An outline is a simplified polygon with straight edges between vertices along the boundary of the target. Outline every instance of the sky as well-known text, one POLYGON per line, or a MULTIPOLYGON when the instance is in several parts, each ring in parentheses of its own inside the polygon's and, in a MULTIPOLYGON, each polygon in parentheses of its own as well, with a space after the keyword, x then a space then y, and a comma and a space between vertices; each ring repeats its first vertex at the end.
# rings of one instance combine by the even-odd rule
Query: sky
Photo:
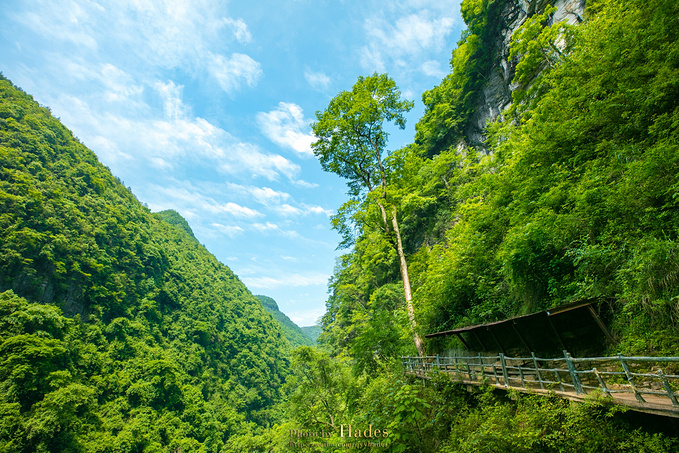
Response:
POLYGON ((314 139, 309 125, 337 93, 350 89, 358 77, 387 72, 395 81, 405 98, 416 102, 404 131, 392 128, 388 148, 392 151, 414 141, 414 126, 424 111, 420 95, 438 84, 451 69, 448 61, 464 27, 459 10, 460 0, 4 0, 0 13, 0 72, 50 110, 153 212, 172 208, 186 218, 200 242, 243 281, 253 294, 270 295, 293 321, 302 326, 315 324, 325 311, 328 284, 338 255, 339 235, 331 229, 330 217, 347 198, 346 181, 322 170, 310 147, 314 139))

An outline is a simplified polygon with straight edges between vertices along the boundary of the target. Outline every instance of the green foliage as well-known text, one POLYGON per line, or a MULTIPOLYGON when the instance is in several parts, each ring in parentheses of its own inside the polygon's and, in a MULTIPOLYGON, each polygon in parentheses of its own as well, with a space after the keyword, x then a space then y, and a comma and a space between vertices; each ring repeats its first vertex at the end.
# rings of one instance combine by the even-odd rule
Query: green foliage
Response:
POLYGON ((272 315, 275 320, 279 323, 286 339, 294 349, 299 346, 312 346, 314 343, 303 331, 300 327, 295 324, 289 317, 280 311, 275 300, 269 297, 261 295, 254 296, 259 300, 266 311, 272 315))
POLYGON ((509 393, 509 400, 491 390, 476 393, 476 404, 472 403, 470 411, 457 416, 446 449, 452 452, 493 452, 497 451, 528 452, 569 452, 573 451, 590 452, 633 452, 640 451, 667 452, 676 447, 676 441, 661 434, 652 434, 633 429, 620 415, 621 409, 594 400, 583 403, 573 403, 556 397, 530 396, 509 393))
MULTIPOLYGON (((677 348, 656 338, 676 338, 678 292, 676 249, 677 128, 671 125, 679 113, 675 86, 679 80, 676 31, 668 26, 679 16, 674 3, 660 0, 651 2, 598 2, 588 21, 573 29, 558 24, 543 26, 552 9, 529 19, 513 38, 513 54, 521 57, 516 79, 531 95, 514 97, 521 121, 492 124, 489 143, 492 155, 480 160, 469 154, 449 167, 444 188, 419 190, 418 196, 436 196, 434 207, 412 220, 416 226, 448 219, 442 230, 434 224, 422 242, 431 241, 427 248, 421 247, 412 259, 416 292, 429 331, 495 320, 582 299, 615 300, 616 330, 627 352, 677 354, 677 348), (416 218, 424 213, 428 221, 416 218)), ((435 168, 434 161, 424 160, 418 175, 435 168)), ((428 187, 412 176, 408 187, 428 187)), ((441 153, 453 162, 454 150, 441 153)), ((427 174, 434 182, 442 170, 427 174)), ((423 155, 433 154, 425 148, 423 155)))
POLYGON ((349 180, 350 196, 354 199, 380 185, 384 176, 384 170, 381 163, 388 139, 388 134, 384 128, 384 122, 392 122, 400 128, 405 128, 405 119, 403 114, 414 107, 414 102, 400 99, 400 92, 392 79, 385 74, 375 74, 369 77, 359 77, 351 91, 343 91, 333 98, 324 112, 316 111, 316 121, 311 125, 314 135, 319 139, 311 145, 324 170, 329 171, 349 180))
POLYGON ((415 142, 425 150, 428 157, 432 157, 444 151, 457 147, 458 143, 464 141, 469 122, 472 117, 488 71, 496 57, 493 53, 494 45, 498 32, 497 28, 502 22, 498 7, 502 2, 494 0, 465 0, 460 4, 463 18, 468 27, 453 52, 451 61, 452 73, 446 76, 438 86, 424 93, 421 98, 425 106, 425 113, 416 126, 415 142))
POLYGON ((312 345, 316 345, 319 337, 322 331, 322 329, 319 325, 316 325, 312 326, 304 326, 300 327, 300 328, 305 335, 312 341, 312 345))
MULTIPOLYGON (((426 109, 413 144, 391 153, 385 161, 389 201, 397 208, 414 290, 414 305, 422 334, 516 316, 577 301, 596 300, 605 304, 616 341, 608 350, 633 355, 679 355, 679 132, 679 5, 671 0, 604 0, 589 2, 585 22, 575 27, 551 22, 554 9, 541 2, 529 2, 530 17, 511 39, 511 58, 518 59, 513 104, 503 118, 488 127, 487 155, 479 155, 472 149, 458 150, 494 56, 490 54, 498 37, 498 1, 464 0, 461 7, 468 28, 453 55, 453 72, 438 86, 423 96, 426 109)), ((504 397, 488 392, 467 400, 444 385, 421 389, 385 376, 395 356, 413 354, 406 333, 395 328, 404 314, 397 303, 398 276, 394 271, 396 258, 388 237, 379 234, 380 212, 372 204, 356 201, 346 204, 337 215, 365 227, 351 230, 353 248, 338 260, 333 277, 320 341, 335 356, 347 360, 371 402, 356 396, 353 404, 371 420, 407 422, 393 425, 390 451, 673 451, 677 440, 630 426, 616 410, 597 401, 580 405, 549 398, 504 397), (449 391, 458 412, 451 414, 436 398, 449 391)), ((429 353, 460 344, 427 343, 429 353)), ((366 201, 377 200, 377 191, 367 195, 366 201)))
POLYGON ((0 373, 0 451, 23 452, 46 451, 194 451, 217 452, 236 434, 272 423, 288 367, 288 346, 278 325, 230 270, 221 264, 198 243, 185 220, 173 211, 151 214, 66 128, 6 79, 0 77, 0 291, 0 373))

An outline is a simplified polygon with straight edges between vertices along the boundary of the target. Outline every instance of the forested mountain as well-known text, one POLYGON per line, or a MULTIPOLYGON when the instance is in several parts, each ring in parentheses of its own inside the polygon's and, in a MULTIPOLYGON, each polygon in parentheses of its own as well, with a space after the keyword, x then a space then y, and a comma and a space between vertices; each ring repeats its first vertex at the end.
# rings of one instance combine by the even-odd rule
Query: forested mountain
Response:
POLYGON ((311 339, 315 345, 322 331, 321 327, 316 325, 313 326, 304 326, 300 327, 304 334, 310 339, 311 339))
MULTIPOLYGON (((349 181, 350 198, 332 219, 348 252, 337 260, 318 348, 303 346, 291 351, 280 327, 240 282, 196 241, 185 221, 171 210, 153 215, 47 111, 3 78, 0 108, 0 286, 0 432, 0 451, 290 451, 291 432, 322 432, 338 442, 341 427, 384 432, 379 452, 581 451, 612 452, 673 452, 679 448, 676 425, 641 419, 595 398, 580 405, 556 398, 467 390, 439 374, 425 385, 405 378, 398 357, 415 354, 412 327, 417 335, 501 319, 573 302, 593 301, 606 310, 615 341, 608 353, 679 356, 679 4, 673 0, 556 0, 554 9, 544 0, 462 0, 462 15, 468 27, 452 54, 452 72, 423 96, 425 111, 412 144, 392 151, 381 133, 361 158, 370 159, 384 148, 379 171, 365 173, 349 159, 322 162, 343 176, 358 168, 360 178, 349 181), (413 318, 406 308, 405 262, 412 289, 413 318)), ((358 99, 367 106, 392 98, 370 96, 371 82, 387 84, 395 102, 374 110, 348 107, 364 126, 370 111, 376 122, 398 119, 407 105, 387 75, 374 74, 332 100, 327 111, 338 118, 335 100, 358 99)), ((330 146, 344 125, 325 128, 330 146)), ((428 352, 460 344, 424 343, 428 352)))
MULTIPOLYGON (((397 210, 410 270, 419 329, 423 334, 510 317, 577 301, 594 300, 612 314, 611 326, 619 343, 610 347, 617 353, 674 355, 678 354, 677 301, 679 297, 679 53, 679 8, 675 2, 661 0, 643 1, 591 0, 578 25, 554 21, 555 9, 544 2, 531 2, 521 27, 509 18, 498 19, 498 13, 524 8, 529 2, 506 0, 464 0, 461 9, 468 27, 452 56, 453 72, 438 86, 423 95, 426 107, 413 144, 391 153, 387 159, 389 203, 397 210), (486 105, 492 70, 502 67, 513 74, 509 105, 487 126, 485 143, 477 148, 465 133, 475 106, 486 105), (508 59, 490 52, 498 39, 509 44, 508 59), (515 28, 503 29, 500 25, 509 23, 515 28)), ((394 356, 409 350, 397 314, 381 315, 403 305, 394 239, 377 226, 380 213, 367 196, 366 201, 341 208, 338 224, 346 222, 356 228, 351 251, 338 262, 323 323, 325 342, 337 353, 345 351, 370 368, 379 355, 394 356), (357 344, 375 346, 371 351, 357 344)))
POLYGON ((48 111, 2 76, 0 86, 0 384, 0 452, 121 451, 240 451, 239 438, 251 439, 258 429, 272 422, 272 403, 278 400, 288 368, 288 345, 279 326, 233 273, 197 242, 185 220, 174 211, 152 214, 48 111))
POLYGON ((260 295, 256 295, 257 299, 261 302, 265 310, 269 312, 280 325, 283 331, 285 337, 292 347, 303 346, 310 346, 314 344, 302 330, 299 326, 298 326, 284 313, 280 311, 275 300, 267 296, 260 295))
MULTIPOLYGON (((657 420, 644 420, 620 414, 621 410, 597 400, 577 405, 559 399, 482 391, 469 394, 439 374, 424 386, 405 379, 397 358, 416 354, 411 325, 420 335, 526 314, 573 302, 592 302, 605 313, 615 340, 605 352, 647 356, 679 356, 679 3, 672 0, 586 0, 527 1, 521 0, 462 0, 462 14, 468 27, 451 56, 452 71, 440 84, 423 95, 425 109, 413 143, 397 151, 384 146, 383 122, 400 120, 398 102, 377 104, 388 99, 375 89, 386 75, 360 76, 354 87, 339 93, 317 117, 314 130, 324 134, 312 146, 323 167, 347 179, 349 199, 332 219, 348 252, 337 260, 319 341, 329 352, 298 350, 294 356, 290 418, 298 424, 317 430, 338 420, 389 427, 388 452, 564 451, 677 451, 677 425, 669 420, 663 433, 657 420), (411 283, 415 322, 408 312, 406 278, 411 283)), ((464 345, 453 338, 451 343, 425 343, 429 354, 464 345)))

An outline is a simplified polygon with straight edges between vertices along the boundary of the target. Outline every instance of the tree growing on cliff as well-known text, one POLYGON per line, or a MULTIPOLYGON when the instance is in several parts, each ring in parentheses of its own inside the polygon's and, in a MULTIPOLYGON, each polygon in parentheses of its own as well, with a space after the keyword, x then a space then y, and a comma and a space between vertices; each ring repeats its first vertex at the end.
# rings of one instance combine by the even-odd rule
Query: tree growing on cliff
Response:
POLYGON ((388 175, 384 163, 388 134, 384 128, 385 122, 392 122, 403 130, 406 122, 404 116, 414 105, 413 101, 401 100, 401 94, 395 83, 387 74, 377 74, 367 77, 359 77, 351 91, 343 91, 333 98, 325 111, 316 112, 317 121, 311 125, 318 140, 311 145, 324 170, 333 172, 348 180, 350 199, 333 219, 333 225, 344 237, 343 246, 351 245, 352 229, 350 223, 358 221, 357 216, 351 216, 361 202, 368 200, 378 206, 381 216, 381 229, 393 239, 393 243, 398 255, 407 311, 416 348, 420 355, 424 354, 422 341, 417 331, 407 264, 400 233, 397 208, 388 195, 388 175))

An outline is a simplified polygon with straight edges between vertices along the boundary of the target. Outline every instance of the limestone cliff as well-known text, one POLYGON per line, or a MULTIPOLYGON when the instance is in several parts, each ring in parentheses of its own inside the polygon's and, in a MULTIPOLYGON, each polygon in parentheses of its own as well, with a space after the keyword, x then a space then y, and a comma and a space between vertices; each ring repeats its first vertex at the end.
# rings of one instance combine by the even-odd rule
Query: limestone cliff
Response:
POLYGON ((481 148, 485 138, 484 131, 486 124, 498 117, 505 108, 512 102, 512 92, 516 87, 512 82, 517 61, 509 60, 510 51, 509 46, 513 33, 530 17, 535 14, 541 14, 550 3, 558 9, 551 17, 551 23, 562 21, 572 24, 578 23, 582 21, 586 0, 499 0, 496 5, 496 13, 492 16, 496 22, 494 26, 497 31, 492 47, 493 61, 487 73, 483 75, 485 80, 481 90, 477 93, 476 108, 465 129, 465 144, 481 148))

